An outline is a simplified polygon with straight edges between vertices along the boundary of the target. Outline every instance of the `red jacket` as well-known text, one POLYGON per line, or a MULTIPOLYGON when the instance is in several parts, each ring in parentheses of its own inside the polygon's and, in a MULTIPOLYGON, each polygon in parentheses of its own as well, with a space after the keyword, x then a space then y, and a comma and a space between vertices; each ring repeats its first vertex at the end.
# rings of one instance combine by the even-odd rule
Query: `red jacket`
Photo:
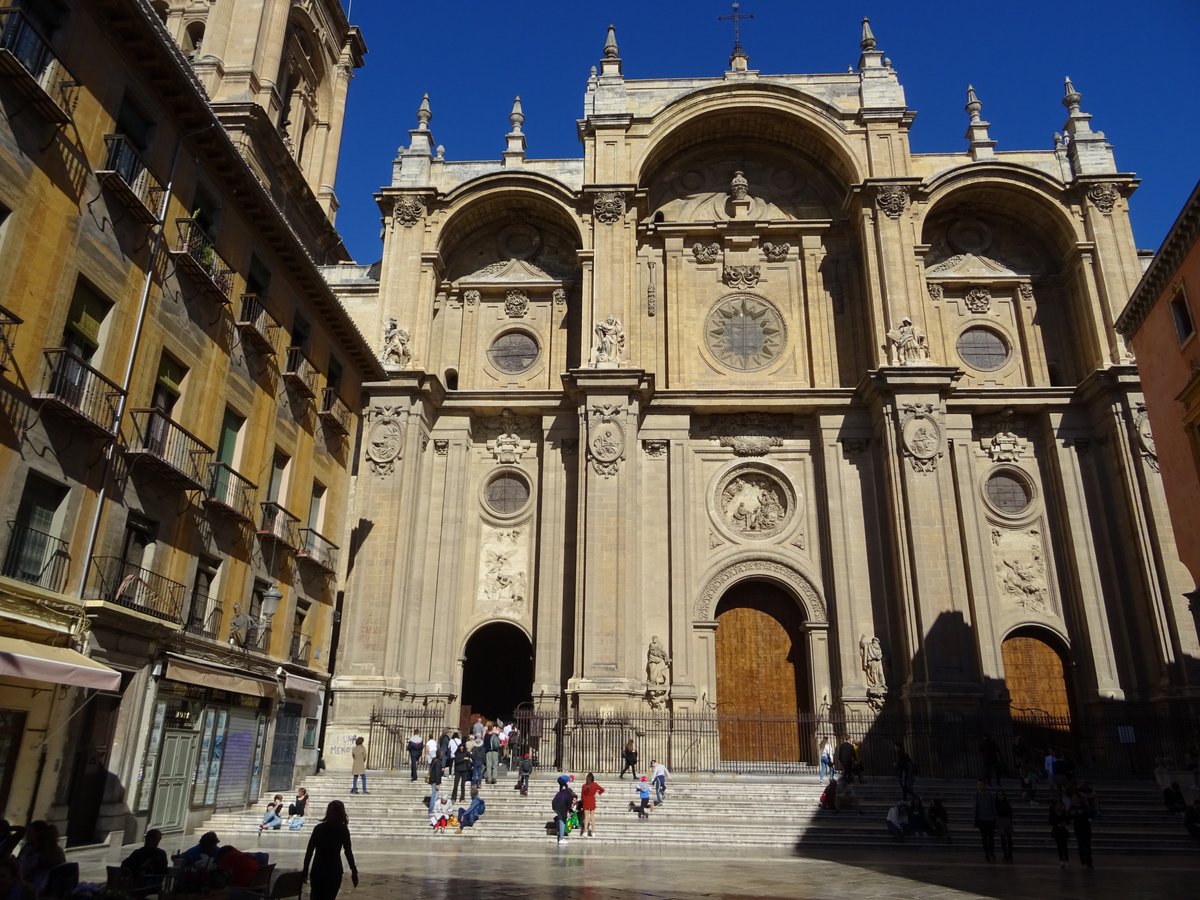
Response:
POLYGON ((585 783, 582 788, 582 805, 584 810, 596 810, 596 796, 604 793, 605 789, 596 782, 585 783))

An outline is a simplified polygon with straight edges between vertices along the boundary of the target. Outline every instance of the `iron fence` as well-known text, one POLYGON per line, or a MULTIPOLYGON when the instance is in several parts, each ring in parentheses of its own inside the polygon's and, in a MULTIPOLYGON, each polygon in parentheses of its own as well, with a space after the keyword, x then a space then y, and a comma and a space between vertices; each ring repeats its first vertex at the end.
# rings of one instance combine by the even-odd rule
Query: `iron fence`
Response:
MULTIPOLYGON (((384 770, 409 768, 409 764, 408 743, 414 732, 419 732, 426 741, 431 737, 438 738, 444 728, 453 730, 457 727, 448 722, 445 708, 402 707, 386 710, 373 710, 370 719, 368 754, 368 768, 384 770)), ((420 765, 427 768, 427 762, 422 758, 420 765)))

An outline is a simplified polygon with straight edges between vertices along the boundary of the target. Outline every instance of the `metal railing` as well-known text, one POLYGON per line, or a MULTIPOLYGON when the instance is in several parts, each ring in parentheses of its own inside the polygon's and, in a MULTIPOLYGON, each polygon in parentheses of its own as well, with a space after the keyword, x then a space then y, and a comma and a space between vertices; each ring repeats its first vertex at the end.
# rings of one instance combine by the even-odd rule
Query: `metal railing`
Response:
POLYGON ((0 8, 0 52, 0 68, 29 78, 34 88, 41 96, 38 105, 46 114, 61 122, 69 121, 77 103, 80 84, 52 50, 49 42, 32 23, 26 14, 18 7, 0 8))
POLYGON ((208 595, 200 592, 193 592, 187 618, 183 626, 185 632, 213 640, 217 639, 223 615, 220 605, 208 595))
POLYGON ((311 648, 311 640, 308 636, 301 633, 293 633, 289 655, 291 662, 302 665, 308 665, 310 660, 311 648))
POLYGON ((325 388, 319 415, 324 422, 336 431, 343 435, 349 434, 351 423, 351 412, 349 407, 338 395, 335 388, 325 388))
POLYGON ((108 434, 115 434, 120 398, 125 394, 118 385, 104 376, 75 353, 64 348, 50 348, 43 351, 44 360, 42 388, 34 394, 37 399, 54 401, 108 434))
MULTIPOLYGON (((374 769, 404 769, 410 765, 407 748, 408 742, 415 731, 420 733, 426 740, 430 737, 439 738, 443 728, 454 730, 459 726, 447 720, 445 708, 432 707, 401 707, 384 710, 376 709, 372 711, 369 722, 368 767, 374 769)), ((421 767, 427 767, 428 763, 422 754, 421 767)))
POLYGON ((11 364, 15 345, 16 328, 24 322, 21 318, 0 305, 0 370, 7 370, 11 364))
POLYGON ((287 350, 284 376, 301 392, 308 397, 315 397, 316 393, 319 375, 317 370, 304 354, 303 348, 290 346, 287 350))
POLYGON ((335 573, 337 569, 338 552, 340 548, 329 540, 311 528, 299 528, 300 543, 297 554, 300 559, 306 560, 329 573, 335 573))
POLYGON ((187 591, 186 586, 148 570, 133 565, 117 557, 93 557, 89 571, 87 597, 111 603, 153 616, 176 625, 181 625, 182 604, 187 591))
POLYGON ((260 504, 262 511, 261 523, 258 531, 259 535, 277 540, 288 547, 294 549, 300 546, 300 540, 298 532, 298 524, 300 519, 276 502, 265 502, 260 504))
POLYGON ((199 278, 206 278, 223 302, 230 302, 233 282, 232 268, 217 252, 212 239, 195 218, 182 218, 177 220, 179 235, 176 257, 199 278))
POLYGON ((262 352, 274 355, 278 352, 278 344, 281 328, 267 310, 261 299, 256 294, 244 294, 241 298, 239 313, 236 323, 244 339, 255 344, 262 352))
POLYGON ((157 221, 159 198, 163 191, 162 185, 152 174, 131 140, 123 134, 109 134, 104 137, 107 148, 105 165, 96 173, 101 177, 110 174, 118 178, 129 198, 136 201, 142 206, 150 221, 157 221))
POLYGON ((231 511, 239 517, 248 521, 254 521, 254 501, 257 487, 226 463, 209 463, 208 480, 206 487, 206 501, 220 505, 231 511))
POLYGON ((165 473, 200 488, 205 487, 208 463, 213 451, 197 438, 169 417, 163 410, 156 408, 139 408, 131 411, 137 441, 126 452, 147 454, 160 463, 165 473))
POLYGON ((11 519, 8 524, 10 532, 8 544, 0 574, 56 592, 61 592, 65 586, 70 564, 69 545, 67 541, 17 522, 11 519))

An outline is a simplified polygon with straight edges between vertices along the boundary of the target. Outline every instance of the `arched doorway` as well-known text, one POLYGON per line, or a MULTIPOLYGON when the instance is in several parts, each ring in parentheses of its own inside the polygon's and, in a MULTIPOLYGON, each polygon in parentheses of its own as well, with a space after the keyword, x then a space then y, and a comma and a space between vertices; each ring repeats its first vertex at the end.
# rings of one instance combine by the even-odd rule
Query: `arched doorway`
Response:
POLYGON ((747 581, 734 586, 723 595, 717 607, 715 648, 717 709, 721 742, 721 757, 723 761, 802 760, 805 750, 812 746, 811 724, 804 715, 811 712, 811 685, 804 618, 795 599, 778 586, 766 581, 747 581))
POLYGON ((1009 692, 1011 713, 1016 727, 1026 735, 1026 741, 1034 746, 1046 747, 1071 743, 1072 730, 1071 696, 1065 659, 1059 647, 1047 640, 1045 633, 1035 629, 1016 631, 1004 640, 1001 647, 1006 683, 1009 692))
POLYGON ((511 623, 495 622, 479 628, 467 641, 464 656, 460 727, 468 728, 473 713, 478 713, 486 720, 502 719, 511 722, 513 712, 519 705, 532 699, 533 660, 530 640, 521 629, 511 623))

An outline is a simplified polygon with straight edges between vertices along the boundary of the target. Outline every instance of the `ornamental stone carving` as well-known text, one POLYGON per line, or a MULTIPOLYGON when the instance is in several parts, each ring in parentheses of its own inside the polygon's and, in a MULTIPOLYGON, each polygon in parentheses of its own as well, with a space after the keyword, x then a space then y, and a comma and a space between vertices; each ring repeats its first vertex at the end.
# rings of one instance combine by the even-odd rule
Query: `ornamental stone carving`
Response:
POLYGON ((965 296, 964 301, 966 306, 972 313, 981 314, 988 312, 991 306, 992 298, 989 290, 985 288, 972 288, 965 296))
POLYGON ((474 306, 480 302, 481 296, 480 291, 471 289, 464 292, 464 301, 467 306, 474 306))
POLYGON ((751 557, 736 562, 726 567, 708 580, 693 608, 693 620, 697 622, 710 622, 715 604, 730 586, 740 581, 752 578, 766 578, 777 582, 796 595, 805 613, 806 620, 811 623, 824 623, 828 621, 825 603, 807 575, 798 568, 784 561, 765 557, 751 557))
POLYGON ((1109 183, 1097 183, 1088 188, 1087 196, 1101 213, 1105 215, 1111 215, 1120 196, 1120 192, 1116 185, 1109 183))
POLYGON ((794 516, 797 502, 793 487, 777 472, 750 464, 736 467, 724 475, 718 482, 714 505, 719 525, 732 536, 752 540, 768 539, 784 531, 794 516))
POLYGON ((477 438, 484 437, 486 448, 498 464, 509 465, 518 463, 529 451, 533 444, 530 436, 538 431, 535 421, 525 417, 517 417, 510 409, 504 408, 498 419, 489 417, 473 420, 472 434, 477 438))
POLYGON ((725 284, 736 289, 747 289, 755 287, 761 278, 760 265, 737 265, 735 266, 725 266, 723 273, 723 280, 725 284))
POLYGON ((761 247, 763 258, 770 262, 780 262, 786 260, 790 251, 790 244, 785 242, 777 244, 769 242, 764 242, 761 247))
POLYGON ((1034 292, 1032 284, 1025 282, 1020 284, 1018 288, 1019 294, 1022 300, 1027 303, 1032 301, 1034 297, 1034 292))
POLYGON ((936 302, 942 301, 944 297, 944 289, 941 284, 933 283, 929 283, 927 288, 930 299, 936 302))
POLYGON ((511 318, 522 318, 526 315, 529 305, 529 296, 524 290, 513 289, 506 292, 505 307, 506 315, 511 318))
POLYGON ((411 228, 418 223, 425 213, 425 206, 420 197, 413 195, 403 195, 396 199, 393 210, 394 220, 407 228, 411 228))
POLYGON ((1032 527, 1022 530, 1007 529, 993 527, 991 532, 994 574, 997 587, 1003 598, 1013 605, 1029 612, 1046 615, 1052 612, 1049 596, 1043 546, 1039 528, 1032 527))
POLYGON ((382 478, 392 474, 397 460, 402 456, 402 431, 401 422, 406 413, 397 406, 378 406, 371 409, 369 415, 369 423, 365 444, 365 454, 368 466, 375 476, 382 478))
POLYGON ((447 456, 448 454, 449 441, 446 439, 434 439, 435 454, 439 456, 447 456))
POLYGON ((897 184, 879 185, 876 190, 876 204, 880 211, 892 219, 899 219, 907 207, 910 197, 909 186, 897 184))
POLYGON ((735 455, 741 457, 757 457, 766 456, 771 448, 783 446, 783 435, 789 431, 789 422, 787 418, 755 413, 745 413, 727 416, 714 417, 708 425, 708 430, 720 446, 732 449, 735 455))
POLYGON ((625 345, 625 332, 619 319, 610 314, 605 319, 594 326, 595 343, 591 355, 591 368, 619 368, 624 355, 625 345))
POLYGON ((707 349, 718 362, 729 369, 748 372, 765 368, 779 361, 786 345, 786 327, 782 316, 772 303, 756 295, 737 294, 718 301, 706 317, 704 333, 707 349))
POLYGON ((880 640, 874 636, 869 638, 862 633, 859 644, 861 666, 864 674, 868 704, 877 711, 881 710, 888 691, 883 663, 884 656, 880 640))
POLYGON ((528 552, 520 529, 496 529, 486 525, 483 534, 478 583, 477 605, 490 614, 518 618, 526 614, 528 587, 528 552))
POLYGON ((745 200, 748 196, 748 181, 743 172, 739 170, 735 172, 731 180, 730 189, 730 198, 735 201, 745 200))
POLYGON ((925 335, 914 326, 911 319, 905 315, 898 327, 888 332, 891 354, 891 366, 916 366, 925 365, 931 358, 925 335))
POLYGON ((651 638, 648 648, 646 668, 647 674, 647 699, 652 709, 661 709, 665 707, 669 694, 669 674, 671 659, 656 635, 651 638))
POLYGON ((650 318, 656 316, 657 306, 657 298, 655 272, 656 264, 652 261, 648 261, 647 309, 647 314, 650 318))
POLYGON ((599 405, 592 408, 589 418, 587 446, 593 470, 605 478, 610 478, 618 472, 620 460, 623 458, 625 446, 625 431, 621 419, 624 415, 624 410, 620 406, 599 405))
POLYGON ((698 263, 713 263, 721 256, 721 244, 714 242, 709 244, 694 243, 692 247, 692 252, 694 257, 698 263))
POLYGON ((1155 441, 1151 430, 1149 415, 1145 403, 1141 402, 1136 404, 1135 426, 1139 450, 1147 464, 1156 472, 1160 471, 1155 441))
POLYGON ((386 366, 394 366, 403 369, 411 365, 412 355, 409 332, 398 327, 397 320, 390 316, 384 330, 383 340, 382 361, 386 366))
POLYGON ((560 287, 555 289, 552 294, 553 302, 555 306, 561 307, 566 305, 567 293, 565 289, 560 287))
POLYGON ((999 431, 989 439, 980 440, 982 448, 994 462, 1017 462, 1023 454, 1027 441, 1014 432, 1010 431, 999 431))
POLYGON ((609 191, 611 192, 602 192, 596 195, 593 202, 594 219, 606 225, 612 225, 622 220, 626 209, 624 195, 620 192, 609 191))
POLYGON ((923 474, 936 471, 937 461, 942 456, 942 441, 941 428, 933 417, 935 408, 930 404, 906 404, 901 407, 900 431, 902 448, 914 471, 923 474))
POLYGON ((658 459, 665 458, 668 446, 668 441, 661 439, 648 439, 642 441, 642 447, 647 457, 658 459))

